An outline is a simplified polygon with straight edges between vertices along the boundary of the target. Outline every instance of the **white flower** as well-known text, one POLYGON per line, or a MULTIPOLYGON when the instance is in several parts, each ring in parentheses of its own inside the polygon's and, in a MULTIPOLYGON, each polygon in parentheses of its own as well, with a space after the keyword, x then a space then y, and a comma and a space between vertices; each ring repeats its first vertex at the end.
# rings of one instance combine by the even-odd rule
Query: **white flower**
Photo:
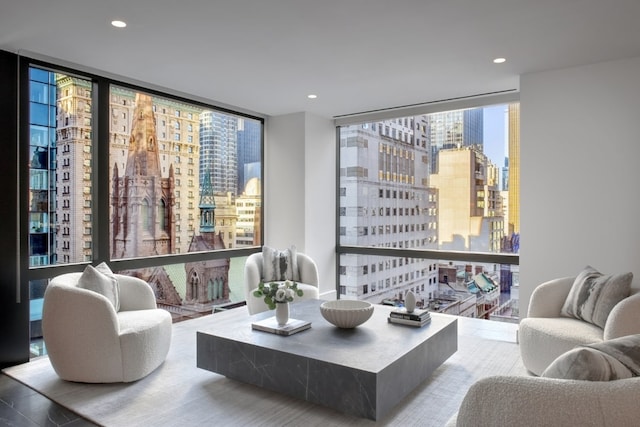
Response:
POLYGON ((294 291, 292 289, 288 288, 286 288, 285 293, 285 297, 288 299, 293 299, 295 295, 294 291))
POLYGON ((283 302, 286 300, 287 292, 288 289, 284 289, 283 286, 276 291, 275 298, 275 300, 279 302, 283 302))

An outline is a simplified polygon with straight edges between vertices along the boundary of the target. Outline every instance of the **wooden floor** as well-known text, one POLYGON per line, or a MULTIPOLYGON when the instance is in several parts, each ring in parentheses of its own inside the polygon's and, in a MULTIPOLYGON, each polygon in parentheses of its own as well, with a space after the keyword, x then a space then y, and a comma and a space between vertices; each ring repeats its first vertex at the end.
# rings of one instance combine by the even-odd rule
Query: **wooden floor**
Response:
POLYGON ((87 427, 95 425, 52 401, 28 387, 4 374, 0 374, 0 426, 24 427, 53 426, 87 427))

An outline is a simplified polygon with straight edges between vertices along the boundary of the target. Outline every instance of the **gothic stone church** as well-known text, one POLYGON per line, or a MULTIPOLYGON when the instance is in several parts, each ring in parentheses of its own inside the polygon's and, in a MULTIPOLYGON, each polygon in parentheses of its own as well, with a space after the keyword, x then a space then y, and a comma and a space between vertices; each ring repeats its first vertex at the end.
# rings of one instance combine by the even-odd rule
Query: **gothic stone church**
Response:
MULTIPOLYGON (((175 183, 173 165, 169 169, 169 177, 162 178, 156 134, 156 122, 151 96, 136 92, 134 113, 125 168, 122 175, 115 164, 113 172, 112 223, 112 258, 130 258, 163 255, 175 253, 175 183)), ((156 267, 122 273, 138 276, 149 283, 154 289, 158 304, 170 309, 177 318, 181 312, 192 311, 210 314, 212 305, 229 302, 229 288, 228 283, 229 259, 185 263, 186 277, 186 294, 182 298, 164 267, 156 267)), ((200 228, 198 234, 194 233, 189 246, 189 252, 218 250, 226 248, 221 235, 215 232, 215 204, 210 181, 201 184, 200 205, 200 228)))

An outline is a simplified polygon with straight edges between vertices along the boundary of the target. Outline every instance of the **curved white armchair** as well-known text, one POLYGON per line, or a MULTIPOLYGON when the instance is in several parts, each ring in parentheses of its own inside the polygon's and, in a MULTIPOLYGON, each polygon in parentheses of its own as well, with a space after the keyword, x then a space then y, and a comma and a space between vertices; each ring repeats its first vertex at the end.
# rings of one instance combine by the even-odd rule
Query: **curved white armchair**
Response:
POLYGON ((636 282, 632 283, 631 295, 620 302, 612 309, 603 329, 593 324, 575 318, 563 317, 559 314, 575 280, 575 276, 551 280, 540 285, 532 292, 527 317, 520 321, 518 335, 521 355, 524 365, 530 372, 539 375, 559 356, 579 345, 583 345, 634 334, 640 334, 640 290, 636 282))
MULTIPOLYGON (((248 257, 245 264, 244 279, 244 292, 248 309, 250 314, 254 314, 268 310, 268 307, 261 298, 253 297, 253 292, 258 289, 258 285, 262 279, 263 265, 263 257, 262 253, 254 253, 248 257)), ((300 279, 298 282, 298 288, 303 291, 303 297, 295 297, 294 302, 302 300, 319 298, 319 279, 317 267, 314 261, 308 255, 298 252, 296 257, 300 279)))
POLYGON ((517 376, 491 376, 480 380, 473 384, 462 401, 459 411, 445 426, 449 427, 502 426, 537 427, 541 426, 554 427, 577 426, 627 426, 636 425, 640 416, 640 407, 637 403, 637 398, 640 394, 640 377, 610 381, 589 381, 517 376))
POLYGON ((154 294, 149 284, 138 278, 116 274, 119 290, 119 312, 110 301, 99 293, 76 286, 82 273, 68 273, 53 278, 46 289, 44 297, 42 326, 45 344, 51 364, 60 378, 70 381, 93 383, 128 382, 140 379, 152 372, 164 361, 170 347, 172 328, 171 315, 165 310, 157 308, 154 294))

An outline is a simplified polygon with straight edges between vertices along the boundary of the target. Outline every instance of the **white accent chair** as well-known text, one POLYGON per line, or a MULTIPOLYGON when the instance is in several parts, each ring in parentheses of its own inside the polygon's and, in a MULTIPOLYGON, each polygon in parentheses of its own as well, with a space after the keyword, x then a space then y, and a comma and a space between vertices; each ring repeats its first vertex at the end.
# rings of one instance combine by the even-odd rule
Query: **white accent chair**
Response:
POLYGON ((604 329, 590 323, 574 318, 562 317, 560 313, 563 305, 574 283, 575 277, 566 277, 552 280, 539 285, 533 292, 530 300, 527 317, 520 321, 518 335, 521 357, 526 368, 535 375, 540 375, 559 356, 579 345, 589 344, 633 334, 640 334, 640 286, 636 281, 632 282, 631 295, 614 306, 607 319, 604 329))
POLYGON ((149 284, 138 278, 116 274, 119 290, 120 309, 116 312, 113 304, 102 294, 76 286, 82 273, 68 273, 53 278, 46 289, 44 297, 42 326, 45 345, 51 364, 60 378, 70 381, 92 383, 130 382, 143 378, 163 363, 170 347, 172 328, 172 320, 169 312, 157 308, 154 294, 149 284))
MULTIPOLYGON (((253 293, 257 289, 259 284, 263 277, 263 257, 262 253, 254 253, 248 257, 245 264, 244 277, 244 292, 248 310, 250 315, 265 311, 269 309, 262 299, 254 296, 253 293)), ((297 253, 296 257, 300 279, 297 283, 299 288, 304 292, 302 297, 295 297, 293 303, 300 300, 319 299, 319 279, 317 266, 313 260, 307 255, 303 253, 297 253)))
POLYGON ((636 377, 611 381, 591 381, 519 376, 492 376, 481 379, 473 384, 464 397, 457 414, 447 422, 446 427, 507 426, 529 427, 602 426, 628 426, 637 425, 640 418, 640 406, 637 401, 640 394, 640 377, 636 377))

